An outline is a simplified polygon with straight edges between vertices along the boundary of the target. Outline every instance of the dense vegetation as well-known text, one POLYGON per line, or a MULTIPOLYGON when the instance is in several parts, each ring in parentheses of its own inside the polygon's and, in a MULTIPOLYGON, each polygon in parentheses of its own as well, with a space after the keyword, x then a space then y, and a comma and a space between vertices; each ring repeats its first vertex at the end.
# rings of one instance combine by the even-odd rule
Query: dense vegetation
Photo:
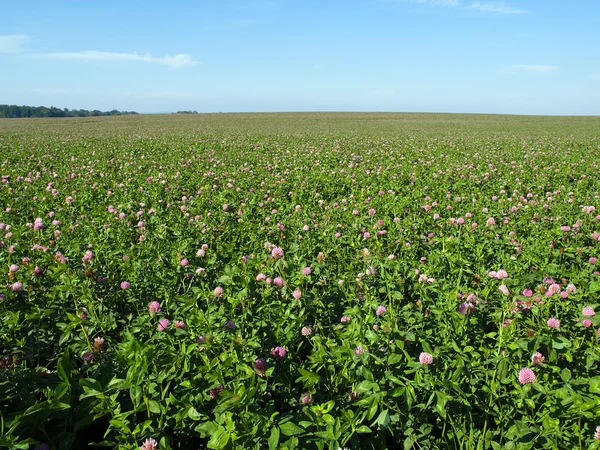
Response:
POLYGON ((377 114, 306 114, 183 115, 91 118, 86 120, 0 121, 0 264, 4 281, 0 287, 0 446, 15 448, 86 448, 89 443, 115 448, 258 448, 353 448, 578 449, 597 448, 600 436, 599 303, 600 196, 598 118, 377 114))
POLYGON ((100 116, 134 115, 139 113, 132 111, 121 111, 115 110, 102 112, 98 110, 89 111, 84 109, 72 110, 66 108, 62 109, 54 107, 49 107, 41 106, 37 107, 29 106, 7 105, 0 105, 0 118, 35 118, 58 117, 77 117, 100 116))

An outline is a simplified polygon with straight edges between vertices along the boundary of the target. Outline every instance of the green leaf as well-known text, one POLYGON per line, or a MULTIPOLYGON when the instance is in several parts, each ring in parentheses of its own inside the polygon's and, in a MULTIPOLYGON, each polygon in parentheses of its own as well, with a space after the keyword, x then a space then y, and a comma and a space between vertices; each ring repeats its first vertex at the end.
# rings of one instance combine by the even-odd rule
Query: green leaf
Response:
POLYGON ((42 411, 47 411, 51 409, 51 403, 47 401, 42 402, 34 404, 25 411, 23 415, 26 416, 42 411))
POLYGON ((383 410, 379 415, 375 422, 375 423, 379 425, 381 429, 386 429, 390 422, 390 415, 388 411, 389 410, 383 410))
POLYGON ((157 401, 153 400, 149 400, 148 403, 148 407, 150 412, 158 414, 162 412, 161 411, 160 405, 157 401))
POLYGON ((207 445, 208 448, 215 449, 221 449, 225 447, 229 441, 230 435, 223 427, 219 427, 212 435, 207 445))
POLYGON ((419 437, 415 434, 411 435, 409 435, 404 441, 404 450, 412 450, 415 443, 418 441, 419 437))
POLYGON ((398 363, 402 360, 402 355, 395 353, 394 353, 390 355, 388 359, 388 365, 394 365, 398 363))
POLYGON ((435 406, 435 407, 436 412, 443 418, 447 417, 446 416, 446 404, 450 399, 451 401, 452 397, 442 392, 436 391, 437 402, 435 406))
POLYGON ((124 379, 113 378, 109 383, 106 388, 107 392, 109 390, 117 390, 130 389, 132 384, 124 379))
POLYGON ((66 383, 61 383, 55 388, 54 393, 54 400, 59 400, 67 393, 68 393, 70 386, 70 384, 65 382, 66 383))
POLYGON ((334 440, 336 439, 334 434, 333 434, 332 430, 328 429, 329 430, 316 432, 315 431, 314 435, 321 438, 325 440, 334 440))
POLYGON ((301 434, 305 432, 305 430, 297 425, 290 421, 289 421, 279 425, 280 428, 282 433, 286 436, 293 436, 301 434))
POLYGON ((68 341, 71 335, 72 327, 70 327, 62 333, 59 339, 59 346, 60 346, 66 342, 67 341, 68 341))
POLYGON ((142 435, 150 428, 152 424, 152 420, 147 420, 145 421, 137 424, 132 433, 134 436, 138 435, 142 435))
POLYGON ((358 385, 356 389, 356 390, 359 394, 363 394, 375 389, 375 388, 379 386, 375 383, 367 380, 362 380, 358 385))
POLYGON ((309 387, 318 384, 320 381, 320 377, 317 373, 311 372, 302 368, 298 368, 298 370, 302 376, 297 379, 296 382, 301 381, 305 383, 305 385, 309 387))
POLYGON ((202 418, 202 414, 200 413, 192 406, 188 411, 187 414, 188 417, 193 420, 199 420, 202 418))
POLYGON ((364 425, 363 425, 355 430, 357 431, 355 432, 360 433, 371 433, 372 431, 368 426, 364 425))
POLYGON ((560 376, 563 381, 566 382, 570 381, 572 377, 571 372, 568 368, 564 368, 561 372, 560 376))
POLYGON ((195 427, 194 430, 202 435, 213 435, 216 431, 218 429, 218 425, 214 422, 213 421, 209 421, 200 424, 195 427))
POLYGON ((371 420, 375 415, 377 411, 379 404, 379 400, 377 396, 373 396, 371 399, 371 404, 368 411, 367 418, 369 420, 371 420))
POLYGON ((62 358, 58 360, 57 365, 57 371, 60 379, 66 383, 69 383, 69 376, 65 367, 69 367, 70 363, 70 357, 68 351, 63 354, 62 358))
POLYGON ((550 431, 554 430, 558 430, 560 425, 560 420, 556 418, 553 418, 549 416, 546 416, 543 421, 543 425, 546 430, 550 431))
POLYGON ((170 450, 171 448, 171 447, 167 438, 166 437, 162 437, 159 443, 159 449, 162 450, 170 450))
POLYGON ((600 394, 600 377, 589 378, 589 389, 590 393, 599 394, 600 394))
POLYGON ((280 432, 279 428, 275 427, 273 427, 271 431, 270 437, 268 439, 268 444, 269 450, 277 450, 277 446, 279 442, 280 432))
POLYGON ((232 282, 232 278, 230 276, 226 275, 223 275, 217 279, 217 282, 220 284, 229 284, 232 282))
POLYGON ((100 391, 102 390, 102 386, 100 382, 92 378, 84 378, 79 380, 79 384, 85 389, 86 388, 96 389, 94 390, 100 391))
POLYGON ((103 398, 105 397, 104 393, 94 389, 89 389, 80 395, 79 400, 84 399, 90 397, 94 397, 103 398))
POLYGON ((255 373, 254 369, 249 366, 245 364, 238 364, 237 367, 239 371, 243 372, 247 375, 249 376, 253 376, 256 374, 255 373))
POLYGON ((571 347, 571 342, 567 339, 561 336, 558 336, 552 340, 552 348, 559 350, 567 347, 571 347))

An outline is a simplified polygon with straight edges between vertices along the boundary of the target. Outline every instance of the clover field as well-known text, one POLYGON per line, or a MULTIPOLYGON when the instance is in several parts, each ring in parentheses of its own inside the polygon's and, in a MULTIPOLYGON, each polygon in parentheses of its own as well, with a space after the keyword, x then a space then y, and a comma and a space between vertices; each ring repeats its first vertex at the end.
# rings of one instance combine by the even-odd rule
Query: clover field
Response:
POLYGON ((0 120, 0 447, 26 449, 140 448, 144 449, 340 449, 588 449, 600 444, 600 244, 600 118, 417 114, 229 114, 0 120))

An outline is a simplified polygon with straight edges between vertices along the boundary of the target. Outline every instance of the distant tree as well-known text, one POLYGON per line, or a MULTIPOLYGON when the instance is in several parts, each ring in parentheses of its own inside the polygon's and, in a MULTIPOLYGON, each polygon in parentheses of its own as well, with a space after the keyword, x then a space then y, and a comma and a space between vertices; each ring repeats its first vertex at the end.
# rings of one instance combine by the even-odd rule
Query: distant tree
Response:
POLYGON ((82 109, 76 110, 70 110, 67 108, 60 109, 56 107, 52 106, 48 108, 44 106, 36 107, 28 106, 6 105, 0 105, 0 118, 19 118, 42 117, 76 117, 99 116, 106 116, 128 114, 138 114, 137 112, 131 111, 120 111, 115 109, 105 112, 98 110, 90 111, 82 109))

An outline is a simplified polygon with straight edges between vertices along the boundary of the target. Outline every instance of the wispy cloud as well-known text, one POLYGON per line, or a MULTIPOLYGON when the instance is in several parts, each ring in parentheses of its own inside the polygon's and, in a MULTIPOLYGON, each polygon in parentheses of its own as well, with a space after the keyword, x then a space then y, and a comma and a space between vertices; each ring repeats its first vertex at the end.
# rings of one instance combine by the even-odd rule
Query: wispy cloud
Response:
POLYGON ((26 35, 22 34, 17 34, 13 35, 8 35, 0 36, 0 53, 9 54, 19 53, 23 51, 24 44, 30 41, 30 37, 26 35))
POLYGON ((172 56, 168 55, 162 58, 154 57, 149 53, 144 54, 132 53, 105 52, 101 51, 89 51, 65 52, 58 52, 38 54, 36 56, 43 58, 61 60, 86 61, 119 61, 152 63, 164 65, 174 68, 179 68, 199 64, 189 54, 177 54, 172 56))
POLYGON ((458 0, 428 0, 427 3, 433 6, 437 6, 456 7, 461 6, 461 2, 458 0))
POLYGON ((169 55, 162 57, 154 57, 150 53, 140 54, 136 52, 128 53, 97 51, 92 50, 69 52, 31 53, 26 52, 24 46, 31 40, 30 36, 23 34, 15 34, 11 35, 0 35, 0 54, 20 54, 25 53, 32 56, 48 59, 82 61, 118 61, 141 62, 160 64, 174 68, 179 68, 199 64, 189 54, 183 54, 169 55))
POLYGON ((381 0, 382 2, 387 3, 408 3, 425 5, 432 6, 459 7, 463 5, 460 0, 381 0))
POLYGON ((434 7, 450 7, 467 9, 471 9, 479 11, 500 14, 522 14, 527 13, 530 11, 514 7, 504 2, 489 1, 477 1, 465 2, 461 0, 379 0, 385 3, 404 3, 417 4, 434 7))
POLYGON ((503 2, 491 2, 473 1, 468 7, 468 8, 486 12, 489 12, 503 14, 523 14, 531 12, 524 9, 517 8, 503 2))
POLYGON ((556 71, 559 67, 555 65, 535 64, 517 64, 501 69, 502 72, 507 73, 518 73, 523 72, 542 73, 546 73, 556 71))

